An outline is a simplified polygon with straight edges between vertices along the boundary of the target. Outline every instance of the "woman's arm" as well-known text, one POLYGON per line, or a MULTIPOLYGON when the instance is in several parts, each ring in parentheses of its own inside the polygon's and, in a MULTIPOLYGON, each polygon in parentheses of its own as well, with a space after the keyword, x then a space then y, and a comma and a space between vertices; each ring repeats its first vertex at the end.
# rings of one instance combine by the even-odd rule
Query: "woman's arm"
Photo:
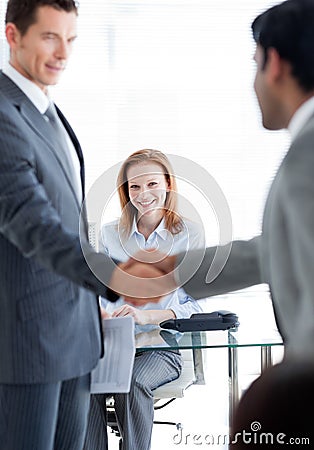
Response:
POLYGON ((125 304, 118 308, 112 313, 112 317, 118 317, 133 316, 135 323, 140 325, 153 324, 158 324, 163 321, 169 319, 176 318, 175 312, 170 309, 159 309, 155 310, 147 309, 139 309, 132 306, 128 304, 125 304))

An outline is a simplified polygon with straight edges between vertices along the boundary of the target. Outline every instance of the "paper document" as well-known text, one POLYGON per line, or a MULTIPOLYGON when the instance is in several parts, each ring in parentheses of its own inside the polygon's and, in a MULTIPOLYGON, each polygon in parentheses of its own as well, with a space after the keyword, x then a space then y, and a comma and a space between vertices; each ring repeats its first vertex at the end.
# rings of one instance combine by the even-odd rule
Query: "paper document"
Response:
POLYGON ((91 393, 124 393, 129 392, 134 361, 135 353, 134 324, 134 319, 131 317, 123 317, 119 318, 112 318, 103 320, 104 338, 104 355, 96 367, 92 372, 91 379, 91 393))

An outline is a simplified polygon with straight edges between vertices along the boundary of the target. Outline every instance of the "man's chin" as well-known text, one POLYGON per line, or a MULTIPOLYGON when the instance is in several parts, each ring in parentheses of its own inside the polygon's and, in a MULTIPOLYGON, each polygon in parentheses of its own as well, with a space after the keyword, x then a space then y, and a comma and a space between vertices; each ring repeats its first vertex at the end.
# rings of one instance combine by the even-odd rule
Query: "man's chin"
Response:
POLYGON ((267 120, 263 117, 262 122, 264 128, 270 131, 277 131, 283 129, 284 127, 283 125, 277 124, 271 121, 267 120))
POLYGON ((47 77, 43 80, 42 79, 42 83, 46 88, 50 86, 54 86, 58 84, 61 76, 61 74, 57 74, 59 75, 55 75, 47 77))

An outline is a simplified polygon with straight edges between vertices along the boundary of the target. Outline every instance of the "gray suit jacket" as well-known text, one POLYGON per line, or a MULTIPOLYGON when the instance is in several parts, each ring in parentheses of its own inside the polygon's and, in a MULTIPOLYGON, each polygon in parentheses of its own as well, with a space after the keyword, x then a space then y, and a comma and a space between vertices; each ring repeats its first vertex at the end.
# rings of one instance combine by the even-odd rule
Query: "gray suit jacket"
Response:
MULTIPOLYGON (((99 310, 96 294, 108 295, 106 288, 86 263, 78 235, 81 205, 77 201, 72 182, 55 147, 53 134, 42 116, 26 96, 10 79, 0 72, 0 291, 0 383, 30 383, 53 382, 79 376, 88 373, 96 365, 101 353, 101 332, 99 310)), ((86 218, 83 211, 81 227, 82 245, 96 271, 103 273, 103 281, 109 281, 114 265, 107 256, 96 254, 88 244, 86 218)), ((59 115, 72 140, 81 163, 82 188, 84 193, 84 167, 81 149, 72 129, 59 111, 59 115)))
MULTIPOLYGON (((313 116, 303 128, 292 144, 283 161, 272 184, 265 208, 261 235, 249 241, 238 241, 233 243, 229 259, 221 274, 212 282, 207 284, 205 280, 216 249, 208 248, 199 270, 195 274, 183 287, 192 296, 198 298, 220 294, 261 283, 269 284, 278 326, 285 342, 286 354, 295 357, 304 357, 314 359, 314 195, 314 118, 313 116)), ((198 256, 196 252, 183 260, 183 254, 179 259, 178 269, 179 279, 184 280, 190 267, 194 264, 198 256)))

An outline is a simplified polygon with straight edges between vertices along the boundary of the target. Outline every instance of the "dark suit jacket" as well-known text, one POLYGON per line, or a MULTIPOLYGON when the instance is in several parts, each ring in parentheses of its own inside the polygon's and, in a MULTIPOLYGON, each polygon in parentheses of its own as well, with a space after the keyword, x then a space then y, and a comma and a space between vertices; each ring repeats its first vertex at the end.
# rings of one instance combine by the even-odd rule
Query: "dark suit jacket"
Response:
MULTIPOLYGON (((114 265, 106 255, 96 254, 88 244, 86 218, 84 210, 79 224, 81 207, 76 197, 71 180, 55 147, 54 136, 44 118, 27 97, 10 79, 0 72, 0 291, 0 383, 31 383, 52 382, 76 377, 89 372, 96 365, 101 353, 101 332, 99 310, 96 294, 107 295, 107 290, 103 283, 109 281, 114 265), (95 276, 91 267, 102 274, 102 282, 95 276), (86 254, 90 261, 90 266, 85 261, 86 254), (81 243, 79 237, 79 227, 81 234, 81 243)), ((72 129, 59 110, 59 115, 75 146, 81 165, 82 188, 84 192, 84 164, 80 146, 72 129)))

